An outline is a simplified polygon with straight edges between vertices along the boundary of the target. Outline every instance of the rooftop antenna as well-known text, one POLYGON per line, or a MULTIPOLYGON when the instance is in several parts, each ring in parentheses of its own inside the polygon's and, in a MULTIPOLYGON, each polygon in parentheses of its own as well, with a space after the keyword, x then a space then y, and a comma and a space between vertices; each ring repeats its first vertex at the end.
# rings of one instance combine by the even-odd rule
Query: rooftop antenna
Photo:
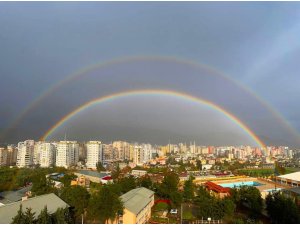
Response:
POLYGON ((67 140, 67 136, 65 132, 65 138, 64 139, 66 143, 67 140))

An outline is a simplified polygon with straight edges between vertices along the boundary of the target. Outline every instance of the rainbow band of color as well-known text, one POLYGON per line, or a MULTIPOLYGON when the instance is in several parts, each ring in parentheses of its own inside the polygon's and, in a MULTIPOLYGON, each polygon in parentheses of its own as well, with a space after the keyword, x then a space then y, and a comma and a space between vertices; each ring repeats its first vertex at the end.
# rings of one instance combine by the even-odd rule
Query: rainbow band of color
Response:
POLYGON ((251 129, 235 116, 219 106, 213 103, 203 99, 183 93, 167 90, 154 90, 133 90, 122 92, 116 93, 106 96, 94 99, 82 105, 62 118, 44 134, 41 140, 46 140, 51 135, 60 127, 74 116, 79 113, 96 104, 100 104, 106 102, 119 98, 124 97, 143 95, 148 95, 169 96, 176 97, 180 99, 186 100, 197 103, 203 104, 223 114, 224 115, 236 124, 254 140, 262 149, 266 149, 265 145, 257 136, 251 129))
POLYGON ((268 103, 265 101, 250 89, 233 79, 221 72, 212 67, 202 64, 194 62, 190 60, 185 60, 174 57, 166 56, 157 56, 136 56, 128 57, 112 60, 102 63, 98 63, 93 65, 87 66, 87 67, 72 74, 62 81, 54 85, 45 91, 39 96, 25 109, 24 109, 12 123, 10 129, 16 127, 19 122, 35 107, 45 98, 52 93, 57 89, 67 83, 73 80, 85 75, 87 72, 92 71, 96 69, 102 68, 120 63, 124 63, 136 60, 145 60, 150 59, 148 60, 154 59, 162 61, 168 61, 176 63, 180 63, 192 66, 196 68, 203 68, 225 79, 229 80, 237 85, 253 96, 257 100, 273 114, 278 120, 282 122, 295 137, 299 138, 299 134, 287 120, 268 103))

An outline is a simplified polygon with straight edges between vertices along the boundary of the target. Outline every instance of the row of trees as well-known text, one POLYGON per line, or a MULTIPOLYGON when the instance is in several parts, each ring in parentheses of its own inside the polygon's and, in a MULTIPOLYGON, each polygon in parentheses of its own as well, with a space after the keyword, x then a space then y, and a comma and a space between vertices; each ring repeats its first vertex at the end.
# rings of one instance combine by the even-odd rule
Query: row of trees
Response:
POLYGON ((16 216, 12 219, 12 223, 15 224, 61 224, 74 223, 72 212, 69 208, 58 208, 54 213, 50 214, 46 206, 45 206, 43 210, 42 209, 40 213, 37 217, 35 212, 34 211, 33 213, 31 208, 26 208, 25 212, 23 211, 22 204, 21 204, 16 216))
POLYGON ((232 216, 235 210, 236 206, 236 204, 228 197, 221 199, 211 195, 210 194, 205 188, 201 186, 197 190, 197 195, 198 196, 194 197, 193 202, 198 209, 197 211, 197 215, 196 215, 198 219, 212 217, 210 218, 218 219, 222 219, 226 216, 232 216))
POLYGON ((25 186, 32 182, 37 181, 37 176, 49 174, 55 172, 66 172, 65 168, 58 167, 52 168, 17 168, 1 167, 0 170, 0 192, 14 190, 25 186))
POLYGON ((283 224, 281 223, 294 224, 299 224, 300 222, 300 216, 299 209, 294 201, 289 197, 285 197, 282 193, 276 192, 277 193, 269 194, 266 198, 266 208, 271 219, 273 223, 278 223, 283 224))

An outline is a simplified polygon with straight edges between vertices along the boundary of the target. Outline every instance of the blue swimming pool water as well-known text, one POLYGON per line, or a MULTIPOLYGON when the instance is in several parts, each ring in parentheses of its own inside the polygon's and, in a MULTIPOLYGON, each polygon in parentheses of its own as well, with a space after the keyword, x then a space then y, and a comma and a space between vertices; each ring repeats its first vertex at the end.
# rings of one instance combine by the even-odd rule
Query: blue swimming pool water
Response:
POLYGON ((259 186, 264 185, 260 183, 255 181, 246 181, 244 182, 238 182, 228 183, 220 184, 220 186, 224 187, 235 188, 233 187, 248 186, 259 186))

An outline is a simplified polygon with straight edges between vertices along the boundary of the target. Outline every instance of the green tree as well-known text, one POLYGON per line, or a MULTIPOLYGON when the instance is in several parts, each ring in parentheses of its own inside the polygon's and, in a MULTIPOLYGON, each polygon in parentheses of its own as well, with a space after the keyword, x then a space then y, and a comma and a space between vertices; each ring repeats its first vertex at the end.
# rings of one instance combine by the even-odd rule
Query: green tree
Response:
POLYGON ((12 223, 15 224, 24 224, 25 222, 25 214, 23 212, 22 208, 22 204, 20 204, 20 207, 18 211, 16 216, 14 218, 13 216, 12 223))
POLYGON ((77 220, 78 221, 80 220, 81 216, 84 212, 88 205, 89 198, 90 196, 86 189, 84 187, 78 186, 71 186, 63 188, 63 189, 60 197, 67 203, 71 206, 74 207, 75 217, 77 220))
POLYGON ((114 182, 118 181, 118 180, 120 177, 121 172, 118 162, 116 168, 112 171, 111 175, 114 181, 114 182))
POLYGON ((171 193, 174 192, 178 192, 179 177, 178 174, 177 174, 173 172, 170 172, 166 173, 162 182, 160 186, 158 191, 161 196, 169 198, 171 193))
POLYGON ((136 188, 137 184, 136 185, 135 178, 132 176, 128 176, 130 177, 125 177, 119 180, 119 182, 121 186, 121 192, 124 193, 125 193, 135 188, 136 188))
POLYGON ((282 194, 278 192, 277 192, 273 194, 269 194, 266 198, 267 211, 273 223, 298 224, 300 223, 300 217, 298 208, 294 201, 290 198, 286 197, 282 194))
POLYGON ((43 210, 42 209, 37 219, 37 223, 42 224, 50 224, 52 223, 51 216, 48 211, 47 206, 45 206, 43 210))
POLYGON ((98 172, 105 171, 107 170, 103 167, 103 166, 101 162, 97 162, 96 167, 98 172))
POLYGON ((149 175, 146 175, 142 177, 139 179, 140 186, 144 187, 149 189, 149 188, 151 189, 153 184, 151 178, 150 179, 149 175))
POLYGON ((69 208, 67 207, 65 208, 58 208, 52 216, 52 223, 55 224, 71 224, 75 223, 74 217, 72 215, 69 208))
POLYGON ((192 200, 194 197, 195 186, 193 182, 193 181, 195 178, 191 176, 190 175, 189 179, 184 182, 184 186, 183 197, 187 200, 192 200))
POLYGON ((198 160, 196 161, 197 167, 199 170, 200 171, 202 171, 202 164, 201 160, 198 160))
POLYGON ((32 169, 25 168, 21 168, 21 170, 20 168, 16 174, 14 181, 14 186, 17 187, 22 187, 26 185, 27 184, 32 181, 32 178, 34 173, 32 169))
POLYGON ((27 224, 31 224, 35 223, 35 213, 34 211, 33 213, 31 208, 27 208, 25 214, 25 222, 23 223, 27 224))
POLYGON ((61 208, 58 208, 52 216, 52 223, 55 224, 67 224, 65 217, 65 209, 61 208))
POLYGON ((243 186, 238 189, 235 189, 235 188, 231 190, 231 199, 239 206, 243 206, 241 205, 248 207, 250 210, 250 214, 248 215, 252 218, 256 219, 261 213, 263 206, 263 201, 261 197, 260 191, 256 188, 252 186, 243 186))
POLYGON ((54 189, 52 181, 51 181, 45 177, 47 176, 43 173, 37 173, 33 176, 32 181, 33 185, 31 190, 34 194, 39 195, 41 195, 54 192, 54 189))
POLYGON ((176 191, 172 192, 171 192, 169 196, 170 199, 173 205, 177 207, 180 206, 181 202, 182 204, 182 194, 180 192, 176 191))
POLYGON ((124 213, 123 212, 123 206, 122 202, 118 196, 106 185, 102 187, 100 191, 93 194, 90 199, 88 207, 88 212, 89 218, 93 220, 93 222, 106 223, 110 218, 110 220, 114 220, 118 214, 124 213))
POLYGON ((5 191, 11 190, 11 189, 15 188, 14 184, 14 180, 16 176, 16 174, 18 170, 17 168, 1 167, 0 170, 0 192, 5 191))
POLYGON ((234 212, 235 212, 236 206, 232 199, 228 197, 223 198, 220 202, 221 210, 225 213, 223 214, 230 217, 233 216, 234 212))
POLYGON ((76 178, 78 177, 72 173, 70 174, 64 174, 64 176, 60 178, 60 183, 61 181, 64 185, 64 187, 69 187, 71 185, 71 181, 75 179, 76 178))

